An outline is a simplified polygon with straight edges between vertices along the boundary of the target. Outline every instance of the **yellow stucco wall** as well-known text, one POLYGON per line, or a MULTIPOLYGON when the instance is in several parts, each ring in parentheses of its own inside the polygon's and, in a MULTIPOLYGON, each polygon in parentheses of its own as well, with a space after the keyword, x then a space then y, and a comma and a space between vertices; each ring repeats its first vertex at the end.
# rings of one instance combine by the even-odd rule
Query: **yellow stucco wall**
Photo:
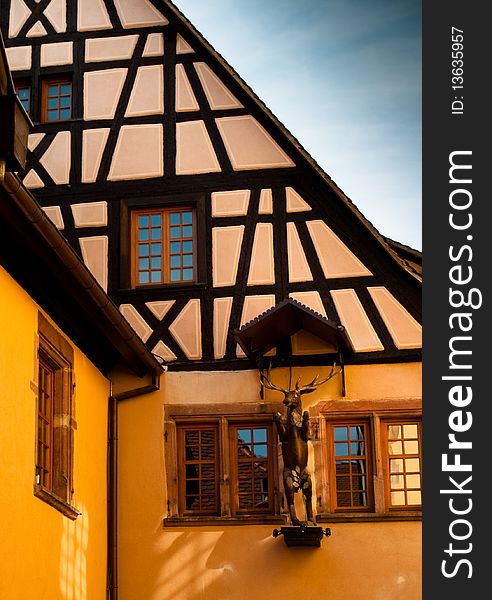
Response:
POLYGON ((0 266, 0 381, 0 430, 2 491, 0 495, 0 512, 2 523, 0 550, 0 599, 5 600, 101 600, 105 598, 106 577, 106 475, 108 382, 85 356, 74 345, 75 399, 75 414, 77 425, 74 440, 74 505, 82 513, 74 522, 33 495, 35 466, 36 398, 32 383, 36 381, 38 307, 0 266))
MULTIPOLYGON (((165 404, 222 403, 238 401, 257 402, 259 389, 257 370, 225 373, 170 372, 163 375, 160 392, 121 402, 119 410, 119 600, 253 600, 259 598, 328 598, 336 600, 419 600, 421 596, 421 522, 415 521, 323 524, 331 527, 332 537, 323 539, 320 549, 287 548, 281 538, 272 538, 273 525, 185 527, 163 527, 167 506, 163 425, 165 404)), ((372 399, 421 398, 421 364, 350 366, 346 369, 347 402, 372 399)), ((302 400, 306 408, 322 400, 341 399, 340 380, 333 380, 302 400)), ((293 381, 301 374, 303 382, 328 369, 295 369, 293 381)), ((288 369, 273 371, 274 382, 281 386, 288 386, 288 369)), ((268 392, 266 400, 282 400, 278 393, 268 392)))

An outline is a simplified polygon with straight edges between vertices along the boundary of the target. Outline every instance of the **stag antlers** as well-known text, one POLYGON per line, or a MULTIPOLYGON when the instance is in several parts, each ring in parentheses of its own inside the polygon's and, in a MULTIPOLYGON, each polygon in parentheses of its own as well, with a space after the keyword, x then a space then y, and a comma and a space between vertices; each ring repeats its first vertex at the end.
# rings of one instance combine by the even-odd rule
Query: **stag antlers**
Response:
POLYGON ((341 368, 336 369, 336 363, 334 363, 329 374, 323 380, 318 380, 319 374, 316 375, 312 381, 305 385, 301 386, 301 377, 298 378, 295 385, 295 390, 286 390, 272 383, 270 375, 271 365, 271 361, 267 371, 265 374, 264 370, 260 370, 260 379, 263 387, 277 391, 278 391, 286 395, 293 391, 297 392, 300 395, 314 392, 316 388, 323 384, 341 372, 341 368))

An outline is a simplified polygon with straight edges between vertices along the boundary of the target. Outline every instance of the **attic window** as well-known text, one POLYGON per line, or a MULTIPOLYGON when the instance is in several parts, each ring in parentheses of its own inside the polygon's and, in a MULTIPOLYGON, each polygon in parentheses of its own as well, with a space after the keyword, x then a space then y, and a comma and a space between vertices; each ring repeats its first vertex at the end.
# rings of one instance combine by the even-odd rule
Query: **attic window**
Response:
POLYGON ((72 84, 70 80, 66 78, 47 79, 42 82, 41 117, 41 122, 55 122, 69 120, 72 116, 72 84))
POLYGON ((131 245, 132 251, 132 286, 137 287, 149 285, 191 283, 196 280, 196 232, 195 215, 192 207, 179 207, 138 210, 132 211, 131 245))

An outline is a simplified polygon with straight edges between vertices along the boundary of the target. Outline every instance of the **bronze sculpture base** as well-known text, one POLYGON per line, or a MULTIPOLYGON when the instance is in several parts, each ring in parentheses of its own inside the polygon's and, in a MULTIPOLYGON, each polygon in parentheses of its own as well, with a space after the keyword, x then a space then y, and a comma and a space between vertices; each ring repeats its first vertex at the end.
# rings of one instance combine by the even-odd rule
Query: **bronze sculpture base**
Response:
POLYGON ((272 533, 273 537, 283 536, 285 544, 289 547, 320 547, 323 536, 329 537, 332 531, 328 528, 323 529, 321 526, 315 526, 299 525, 297 526, 283 526, 280 530, 274 529, 272 533))

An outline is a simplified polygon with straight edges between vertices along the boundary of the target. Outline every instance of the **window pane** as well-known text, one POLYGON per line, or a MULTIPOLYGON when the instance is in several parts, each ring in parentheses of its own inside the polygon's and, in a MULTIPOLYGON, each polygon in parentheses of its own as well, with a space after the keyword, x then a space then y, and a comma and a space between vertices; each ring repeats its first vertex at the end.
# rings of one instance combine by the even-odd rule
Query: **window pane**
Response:
POLYGON ((60 120, 66 120, 70 119, 71 115, 71 113, 69 109, 64 109, 60 110, 60 120))
POLYGON ((206 464, 201 466, 201 477, 205 479, 213 479, 215 476, 215 465, 213 464, 206 464))
POLYGON ((71 98, 66 96, 64 96, 60 98, 60 107, 63 108, 70 108, 71 106, 71 98))
POLYGON ((180 213, 171 213, 170 216, 170 224, 173 225, 180 225, 180 213))
POLYGON ((365 459, 360 459, 362 460, 353 460, 351 461, 351 465, 352 473, 354 474, 365 473, 366 471, 365 459))
POLYGON ((419 446, 418 441, 405 441, 404 444, 404 453, 407 454, 418 454, 419 452, 419 446))
POLYGON ((59 90, 58 85, 49 85, 48 88, 48 97, 58 96, 59 90))
POLYGON ((403 491, 392 491, 391 494, 391 504, 394 506, 401 506, 405 505, 405 492, 403 491))
POLYGON ((179 270, 171 270, 170 277, 170 278, 172 282, 176 282, 181 280, 181 271, 179 270))
POLYGON ((408 505, 419 505, 422 503, 421 496, 421 492, 419 491, 409 491, 407 494, 407 499, 408 505))
POLYGON ((361 427, 355 426, 351 426, 350 429, 350 439, 353 440, 362 440, 363 438, 363 430, 361 427))
POLYGON ((148 270, 149 268, 149 260, 148 258, 144 258, 139 260, 139 269, 142 270, 148 270))
POLYGON ((53 121, 58 120, 58 110, 48 110, 48 121, 53 121))
POLYGON ((400 473, 404 471, 404 468, 403 459, 390 459, 390 472, 393 473, 400 473))
POLYGON ((159 257, 153 257, 151 262, 151 266, 153 270, 161 269, 161 258, 159 257))
POLYGON ((171 256, 170 259, 170 266, 173 267, 181 267, 181 258, 178 254, 178 256, 171 256))
POLYGON ((368 498, 367 493, 363 492, 357 492, 352 494, 352 506, 357 507, 364 507, 368 506, 368 498))
POLYGON ((160 283, 161 281, 161 272, 159 271, 152 271, 151 274, 151 282, 154 283, 160 283))
POLYGON ((182 244, 182 251, 187 254, 193 252, 193 242, 191 241, 184 241, 182 244))
POLYGON ((364 453, 364 443, 362 442, 353 442, 350 444, 351 450, 351 454, 354 455, 363 455, 364 453))
POLYGON ((181 251, 181 243, 179 242, 171 242, 170 245, 170 250, 171 254, 179 254, 181 251))
POLYGON ((238 442, 241 443, 250 444, 251 442, 251 430, 249 429, 238 429, 237 432, 238 442))
POLYGON ((256 442, 261 442, 266 443, 267 437, 267 430, 263 428, 261 429, 254 429, 253 432, 253 441, 256 442))
POLYGON ((411 458, 409 459, 405 459, 405 466, 406 472, 420 472, 420 460, 417 458, 411 458))
POLYGON ((349 492, 337 492, 337 505, 340 507, 350 507, 352 506, 351 497, 351 493, 349 492))
POLYGON ((182 260, 184 268, 185 267, 192 267, 193 265, 193 256, 191 255, 183 255, 182 260))
POLYGON ((414 475, 407 475, 406 480, 407 488, 412 489, 420 489, 421 485, 420 475, 416 474, 412 474, 414 475))
POLYGON ((144 284, 149 283, 149 273, 147 272, 141 272, 143 273, 139 273, 139 283, 140 283, 144 284))
POLYGON ((61 85, 60 91, 60 95, 71 95, 71 84, 68 83, 66 84, 61 85))
POLYGON ((259 444, 254 446, 254 455, 257 457, 267 457, 267 446, 265 445, 259 445, 259 444))
POLYGON ((188 224, 192 224, 192 212, 185 212, 183 213, 182 214, 182 223, 186 225, 188 224))
POLYGON ((403 452, 402 442, 398 441, 394 441, 396 442, 389 442, 388 445, 388 450, 390 454, 396 454, 401 455, 403 452))
POLYGON ((192 227, 190 226, 186 226, 182 228, 182 237, 192 237, 192 227))
POLYGON ((143 244, 139 246, 139 256, 143 257, 148 256, 149 256, 149 245, 147 244, 143 244))
POLYGON ((349 461, 345 460, 339 461, 341 460, 337 461, 336 462, 336 474, 345 474, 350 473, 350 468, 349 461))
POLYGON ((149 216, 147 215, 140 215, 138 219, 139 225, 139 227, 148 227, 149 223, 149 216))
POLYGON ((416 439, 418 438, 418 428, 416 424, 411 424, 413 425, 404 425, 403 428, 403 437, 407 439, 411 438, 416 439))
POLYGON ((148 241, 149 239, 149 233, 148 229, 143 229, 139 231, 139 240, 142 241, 148 241))
POLYGON ((159 240, 161 237, 161 229, 159 228, 152 228, 151 231, 151 239, 154 240, 159 240))
POLYGON ((58 99, 57 97, 55 98, 49 98, 47 103, 48 109, 57 109, 58 107, 58 99))
POLYGON ((403 475, 391 475, 390 478, 390 484, 392 489, 400 489, 404 488, 404 484, 405 480, 403 475))
POLYGON ((180 238, 180 227, 171 227, 170 230, 170 237, 175 239, 176 238, 180 238))
POLYGON ((195 496, 186 496, 186 510, 191 511, 198 511, 200 507, 199 497, 195 496))
POLYGON ((401 437, 401 426, 397 425, 389 425, 388 428, 388 439, 400 439, 401 437))
POLYGON ((338 456, 347 456, 348 454, 348 443, 335 442, 335 455, 338 456))
POLYGON ((197 465, 193 465, 187 464, 185 470, 187 479, 198 478, 199 474, 199 470, 197 465))
POLYGON ((151 217, 151 225, 154 227, 161 226, 161 219, 162 219, 160 214, 153 214, 151 217))
POLYGON ((193 270, 191 269, 187 269, 183 270, 183 280, 186 281, 192 281, 193 279, 193 270))
POLYGON ((161 247, 162 247, 160 243, 154 243, 152 244, 151 245, 152 255, 155 256, 160 255, 161 253, 161 247))
POLYGON ((346 440, 348 439, 347 434, 347 427, 343 427, 337 426, 335 427, 334 428, 334 439, 337 440, 346 440))
POLYGON ((203 445, 214 445, 216 436, 215 435, 215 431, 213 430, 202 430, 204 431, 200 431, 200 440, 202 444, 203 445))

